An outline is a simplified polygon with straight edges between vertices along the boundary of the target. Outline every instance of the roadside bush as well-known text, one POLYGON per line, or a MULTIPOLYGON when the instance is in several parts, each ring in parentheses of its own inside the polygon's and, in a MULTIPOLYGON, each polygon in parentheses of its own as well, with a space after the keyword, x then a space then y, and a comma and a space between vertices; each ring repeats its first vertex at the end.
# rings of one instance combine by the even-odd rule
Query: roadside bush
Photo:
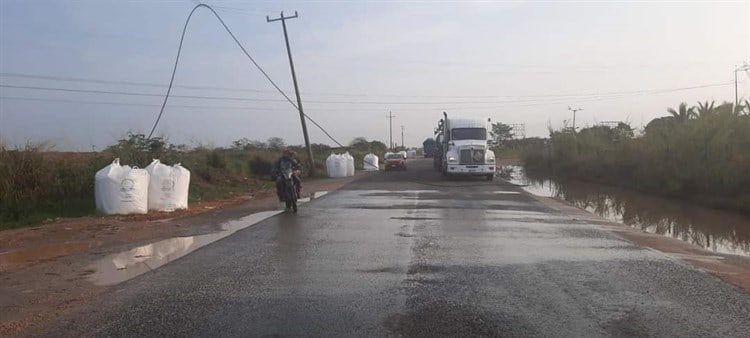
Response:
POLYGON ((523 152, 528 170, 550 170, 558 176, 621 186, 660 195, 691 200, 711 206, 746 211, 750 211, 750 204, 744 202, 750 198, 750 123, 750 116, 726 113, 716 113, 682 120, 671 117, 655 119, 647 126, 643 135, 635 138, 630 128, 613 128, 602 126, 585 128, 576 133, 569 130, 552 131, 547 149, 528 148, 523 152))
POLYGON ((215 149, 206 154, 207 158, 206 160, 209 167, 219 169, 225 169, 227 165, 226 157, 221 149, 215 149))
MULTIPOLYGON (((101 152, 71 153, 53 151, 46 145, 28 145, 19 149, 11 149, 0 142, 0 230, 40 223, 47 219, 95 214, 94 191, 94 177, 96 172, 118 157, 123 165, 145 167, 154 159, 159 159, 166 164, 180 163, 191 172, 190 193, 189 198, 191 202, 222 198, 256 189, 268 188, 268 179, 272 164, 280 155, 278 148, 283 146, 283 140, 273 138, 266 142, 251 141, 245 138, 235 141, 229 149, 219 148, 211 149, 202 145, 191 149, 183 145, 172 144, 162 137, 147 139, 144 134, 128 133, 124 137, 101 152)), ((319 177, 325 177, 325 160, 332 151, 328 145, 314 144, 315 165, 319 177)), ((306 166, 307 161, 306 148, 297 146, 289 147, 298 152, 298 159, 306 166)), ((363 154, 355 156, 360 166, 363 154)), ((376 146, 380 143, 373 141, 376 146)))
POLYGON ((9 228, 37 223, 49 218, 86 215, 93 212, 93 174, 87 175, 106 165, 107 161, 105 157, 95 153, 49 153, 44 145, 28 145, 22 149, 10 150, 0 147, 0 229, 9 228))
POLYGON ((248 164, 251 172, 255 177, 269 177, 271 173, 272 167, 272 163, 268 160, 256 155, 250 160, 248 164))

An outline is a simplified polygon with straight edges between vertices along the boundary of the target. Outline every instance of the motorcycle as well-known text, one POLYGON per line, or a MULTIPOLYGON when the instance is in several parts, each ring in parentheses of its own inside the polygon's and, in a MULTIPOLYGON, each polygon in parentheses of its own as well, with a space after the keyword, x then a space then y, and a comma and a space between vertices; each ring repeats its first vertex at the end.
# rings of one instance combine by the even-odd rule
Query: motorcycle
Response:
POLYGON ((297 202, 299 198, 299 188, 295 182, 294 175, 299 175, 299 170, 294 170, 290 164, 283 164, 281 170, 282 185, 283 185, 281 190, 282 194, 281 198, 285 203, 286 209, 290 209, 296 214, 298 210, 297 202))

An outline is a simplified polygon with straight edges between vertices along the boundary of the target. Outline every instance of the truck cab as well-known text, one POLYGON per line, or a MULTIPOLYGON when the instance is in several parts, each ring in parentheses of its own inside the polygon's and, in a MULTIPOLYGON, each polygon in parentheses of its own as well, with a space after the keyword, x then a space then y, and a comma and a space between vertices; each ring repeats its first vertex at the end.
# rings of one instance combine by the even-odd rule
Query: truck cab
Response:
POLYGON ((490 121, 478 119, 463 119, 449 118, 446 113, 442 124, 442 130, 441 135, 443 146, 442 166, 441 171, 446 176, 483 176, 493 181, 496 169, 494 152, 489 149, 489 139, 490 121))

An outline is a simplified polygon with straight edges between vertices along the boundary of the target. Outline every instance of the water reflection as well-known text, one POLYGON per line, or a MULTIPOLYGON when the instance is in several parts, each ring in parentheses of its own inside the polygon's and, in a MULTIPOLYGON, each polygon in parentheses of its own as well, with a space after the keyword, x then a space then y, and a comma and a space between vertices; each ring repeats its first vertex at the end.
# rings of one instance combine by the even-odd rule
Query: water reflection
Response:
POLYGON ((654 197, 624 189, 574 181, 558 181, 525 173, 522 167, 512 167, 511 182, 523 186, 525 190, 535 195, 558 198, 607 219, 649 232, 674 238, 698 245, 713 252, 746 256, 750 256, 750 217, 731 212, 705 208, 682 202, 654 197))
MULTIPOLYGON (((119 253, 108 256, 94 263, 91 268, 94 272, 90 277, 91 281, 98 285, 111 285, 119 283, 156 269, 188 254, 204 246, 231 235, 238 231, 283 212, 279 210, 274 210, 255 213, 235 220, 231 220, 220 225, 220 231, 212 233, 186 237, 176 237, 152 243, 119 253)), ((326 191, 312 193, 310 198, 300 199, 299 203, 305 203, 326 195, 326 191)), ((286 222, 294 228, 298 217, 290 217, 286 222)))
POLYGON ((172 238, 160 241, 108 256, 96 262, 92 267, 95 272, 89 277, 96 285, 110 285, 119 283, 153 270, 188 254, 206 245, 231 235, 236 232, 282 212, 283 211, 263 211, 235 220, 229 221, 221 225, 221 231, 202 235, 172 238))

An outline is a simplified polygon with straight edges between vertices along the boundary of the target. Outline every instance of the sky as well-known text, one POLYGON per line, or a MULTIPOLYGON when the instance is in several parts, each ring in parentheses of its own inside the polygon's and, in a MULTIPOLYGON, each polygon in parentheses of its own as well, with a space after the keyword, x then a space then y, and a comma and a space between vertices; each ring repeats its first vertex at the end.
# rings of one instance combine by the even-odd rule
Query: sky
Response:
MULTIPOLYGON (((577 128, 609 121, 624 121, 639 128, 681 102, 734 101, 734 68, 750 61, 750 1, 377 1, 209 1, 250 54, 287 95, 294 100, 294 90, 280 22, 266 23, 266 16, 300 15, 286 22, 304 110, 340 143, 348 144, 355 136, 389 143, 389 112, 393 112, 393 141, 400 143, 402 127, 406 146, 418 146, 431 135, 444 110, 452 117, 490 118, 496 122, 525 125, 526 136, 548 136, 548 127, 559 128, 573 121, 568 107, 583 109, 576 114, 577 128)), ((101 150, 129 132, 148 134, 158 114, 170 80, 182 29, 196 1, 106 1, 0 0, 0 141, 10 145, 47 142, 59 150, 101 150)), ((281 137, 291 144, 303 144, 299 114, 244 55, 211 12, 200 7, 188 25, 171 95, 155 133, 175 144, 225 146, 242 137, 254 140, 281 137)), ((750 73, 738 72, 740 97, 750 98, 750 73)), ((311 142, 334 144, 320 129, 308 122, 311 142)))

